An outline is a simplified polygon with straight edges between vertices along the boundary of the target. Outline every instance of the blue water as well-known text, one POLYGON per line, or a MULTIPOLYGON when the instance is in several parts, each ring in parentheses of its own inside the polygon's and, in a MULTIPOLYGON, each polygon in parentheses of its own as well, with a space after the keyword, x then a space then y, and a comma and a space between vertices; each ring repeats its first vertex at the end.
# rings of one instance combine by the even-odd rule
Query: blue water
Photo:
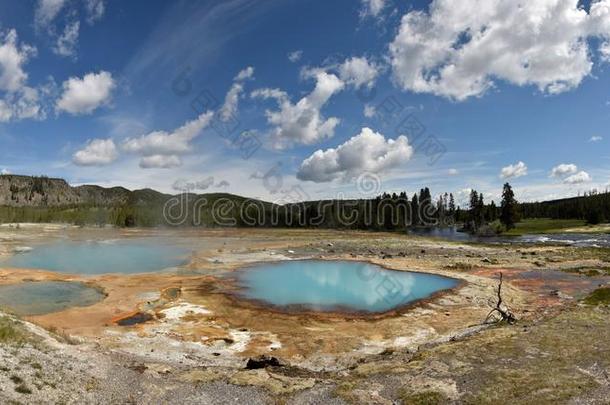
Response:
POLYGON ((160 238, 143 238, 139 239, 125 239, 105 241, 61 241, 35 247, 31 251, 15 254, 1 264, 10 267, 47 270, 64 273, 89 275, 111 273, 118 273, 129 274, 159 271, 180 265, 186 262, 190 252, 188 249, 170 244, 160 238))
POLYGON ((21 316, 45 314, 60 311, 67 308, 77 306, 86 306, 91 305, 102 300, 104 296, 99 290, 89 287, 82 283, 76 282, 49 281, 47 282, 29 282, 11 285, 0 286, 0 307, 7 309, 21 316))
POLYGON ((344 311, 377 313, 387 311, 429 296, 438 291, 454 287, 458 284, 458 280, 430 274, 388 270, 372 264, 362 262, 305 260, 263 264, 248 268, 238 272, 238 282, 243 288, 242 295, 247 298, 262 301, 269 304, 287 309, 303 309, 321 311, 346 310, 344 311))

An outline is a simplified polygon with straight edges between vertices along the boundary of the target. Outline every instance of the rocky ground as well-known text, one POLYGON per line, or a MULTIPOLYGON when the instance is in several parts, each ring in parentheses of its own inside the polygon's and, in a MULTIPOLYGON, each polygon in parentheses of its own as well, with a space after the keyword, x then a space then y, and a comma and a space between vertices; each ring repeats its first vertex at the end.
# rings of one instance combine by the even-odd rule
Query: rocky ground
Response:
POLYGON ((177 364, 145 363, 134 357, 124 356, 82 343, 69 343, 38 328, 15 321, 14 326, 25 336, 17 341, 3 341, 0 345, 0 396, 4 403, 266 403, 322 404, 343 403, 403 403, 407 404, 460 403, 606 403, 610 393, 610 327, 607 321, 610 311, 607 306, 577 305, 550 319, 494 327, 471 336, 413 351, 391 350, 372 356, 352 368, 336 373, 315 373, 282 365, 252 370, 223 370, 208 367, 182 367, 177 364))
MULTIPOLYGON (((159 293, 154 304, 140 303, 134 298, 154 287, 160 290, 176 283, 179 275, 113 280, 90 280, 110 286, 108 302, 98 308, 69 310, 64 314, 29 319, 47 329, 5 314, 0 315, 0 403, 319 403, 426 404, 443 403, 607 403, 610 396, 610 300, 607 288, 610 250, 551 246, 468 245, 392 234, 321 232, 313 242, 310 231, 243 231, 214 236, 216 244, 195 256, 192 265, 206 270, 204 274, 183 276, 198 281, 174 298, 159 293), (221 294, 211 294, 204 288, 212 275, 252 261, 305 257, 366 260, 393 268, 435 272, 461 278, 468 284, 458 291, 405 312, 378 319, 307 318, 286 314, 270 314, 262 308, 228 305, 221 294), (506 300, 520 320, 515 324, 479 325, 489 309, 499 271, 504 274, 506 300), (154 320, 127 328, 114 325, 104 316, 117 317, 137 309, 151 311, 154 320), (99 327, 71 325, 80 323, 79 311, 99 327), (123 285, 113 296, 114 283, 123 285), (136 287, 143 283, 149 284, 142 291, 136 287)), ((0 282, 16 282, 14 271, 0 269, 0 282)))

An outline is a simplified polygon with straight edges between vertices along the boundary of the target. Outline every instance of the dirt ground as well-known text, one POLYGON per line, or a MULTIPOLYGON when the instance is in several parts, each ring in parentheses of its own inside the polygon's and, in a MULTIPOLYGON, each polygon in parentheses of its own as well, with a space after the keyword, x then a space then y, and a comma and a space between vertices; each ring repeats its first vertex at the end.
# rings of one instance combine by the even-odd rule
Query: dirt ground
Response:
POLYGON ((594 248, 465 244, 390 233, 305 230, 146 230, 80 229, 52 226, 0 230, 0 255, 11 255, 15 248, 35 245, 54 238, 93 239, 157 236, 197 241, 189 263, 176 271, 134 275, 107 275, 86 277, 31 270, 0 268, 0 285, 35 280, 79 280, 102 289, 107 297, 95 305, 13 321, 29 337, 16 345, 0 342, 0 355, 10 367, 0 368, 0 398, 24 403, 52 398, 55 403, 118 401, 139 403, 162 402, 178 398, 184 403, 234 402, 246 398, 263 403, 526 403, 606 403, 610 384, 610 328, 607 305, 583 305, 580 300, 594 290, 609 283, 610 249, 594 248), (410 307, 379 315, 286 313, 232 298, 229 274, 237 269, 260 261, 311 259, 368 261, 395 270, 422 271, 461 279, 460 287, 410 307), (494 299, 500 271, 504 276, 503 298, 519 320, 515 325, 481 325, 494 299), (247 370, 247 360, 263 355, 279 359, 274 366, 247 370), (146 322, 129 326, 117 324, 135 315, 146 314, 146 322), (40 369, 32 368, 30 358, 40 358, 40 369), (85 359, 93 369, 74 368, 85 359), (24 383, 31 393, 17 392, 24 383))

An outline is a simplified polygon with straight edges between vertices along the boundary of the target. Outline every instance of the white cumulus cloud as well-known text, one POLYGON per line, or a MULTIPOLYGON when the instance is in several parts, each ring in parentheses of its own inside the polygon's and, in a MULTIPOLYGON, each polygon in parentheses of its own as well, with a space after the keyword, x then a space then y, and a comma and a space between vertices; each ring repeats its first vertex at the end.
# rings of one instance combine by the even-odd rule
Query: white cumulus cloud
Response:
POLYGON ((338 68, 339 77, 344 82, 357 88, 364 86, 371 87, 380 73, 379 68, 376 64, 369 62, 367 58, 363 57, 353 57, 345 60, 338 68))
POLYGON ((578 170, 577 166, 574 164, 562 164, 555 166, 551 171, 551 177, 560 178, 564 177, 568 175, 575 174, 578 170))
POLYGON ((77 151, 73 156, 73 161, 76 165, 83 166, 101 166, 110 164, 118 158, 118 152, 115 144, 112 139, 93 139, 88 142, 84 149, 77 151))
POLYGON ((234 82, 230 89, 227 93, 222 107, 220 108, 219 113, 222 121, 227 121, 237 113, 239 101, 242 96, 244 89, 243 81, 253 78, 254 68, 249 66, 238 73, 234 79, 234 82))
POLYGON ((362 8, 360 13, 362 17, 370 16, 374 17, 378 17, 383 9, 385 8, 387 0, 361 0, 362 4, 362 8))
POLYGON ((145 156, 140 159, 139 166, 144 169, 159 168, 164 169, 168 169, 178 167, 182 165, 182 161, 179 156, 173 155, 152 155, 150 156, 145 156))
POLYGON ((363 115, 367 118, 371 118, 375 116, 376 112, 375 106, 374 106, 370 104, 365 104, 363 111, 363 115))
POLYGON ((588 140, 591 142, 598 142, 603 140, 603 137, 599 136, 593 136, 588 140))
POLYGON ((566 184, 580 184, 584 183, 589 182, 592 180, 590 175, 586 172, 585 171, 581 171, 568 177, 562 181, 566 184))
POLYGON ((313 91, 295 103, 292 103, 287 93, 281 90, 268 88, 256 90, 252 94, 253 98, 275 99, 280 110, 266 110, 267 122, 274 127, 272 135, 274 139, 275 147, 280 148, 296 143, 305 144, 312 144, 333 136, 335 128, 340 121, 337 117, 324 118, 320 110, 329 100, 335 94, 344 88, 344 83, 335 75, 320 70, 313 74, 316 80, 316 85, 313 91))
POLYGON ((122 143, 122 149, 127 152, 141 155, 140 166, 143 168, 169 168, 179 166, 182 164, 179 156, 192 152, 192 146, 190 142, 202 132, 210 123, 213 116, 213 112, 209 111, 202 114, 196 119, 186 123, 172 132, 160 131, 155 131, 138 137, 128 138, 122 143))
POLYGON ((59 55, 64 56, 74 56, 76 52, 76 47, 78 39, 79 34, 80 22, 76 21, 71 23, 67 24, 62 35, 58 37, 55 45, 53 48, 53 52, 59 55))
POLYGON ((234 79, 236 81, 242 81, 253 78, 254 70, 253 66, 248 66, 239 72, 234 79))
POLYGON ((222 120, 227 121, 237 113, 239 100, 243 92, 243 87, 242 83, 234 83, 230 89, 227 93, 225 97, 224 103, 220 109, 219 113, 222 120))
POLYGON ((299 61, 302 58, 303 52, 302 50, 297 50, 293 51, 288 54, 288 58, 290 62, 295 63, 299 61))
POLYGON ((520 160, 518 163, 504 167, 501 170, 500 177, 504 179, 521 177, 527 175, 527 171, 528 169, 525 163, 520 160))
POLYGON ((105 12, 105 0, 86 0, 85 5, 86 10, 87 14, 87 20, 89 24, 93 24, 102 18, 105 12))
POLYGON ((110 73, 105 71, 101 71, 98 73, 88 73, 82 78, 72 77, 63 83, 63 94, 56 104, 56 110, 60 111, 64 111, 74 115, 85 114, 89 114, 99 107, 109 102, 111 98, 113 90, 116 86, 115 82, 110 73))
POLYGON ((23 88, 26 83, 28 76, 22 67, 30 58, 36 54, 36 48, 23 44, 19 45, 18 40, 17 33, 13 28, 0 37, 0 90, 8 92, 16 92, 23 88))
POLYGON ((172 188, 177 191, 205 190, 214 185, 215 180, 213 176, 211 176, 199 181, 188 181, 184 179, 178 179, 173 183, 172 188))
POLYGON ((0 33, 0 122, 8 122, 14 120, 29 118, 43 118, 45 115, 40 102, 40 91, 27 85, 28 75, 24 69, 24 66, 30 58, 36 55, 36 48, 26 44, 19 44, 17 33, 14 29, 0 33))
POLYGON ((482 95, 498 81, 505 81, 519 86, 534 85, 541 91, 552 95, 575 88, 592 72, 592 51, 587 40, 595 37, 610 38, 610 0, 598 0, 591 3, 589 12, 575 0, 512 1, 498 0, 433 0, 427 11, 411 11, 403 16, 398 33, 390 45, 390 59, 396 83, 404 89, 419 93, 430 93, 458 100, 482 95))
POLYGON ((51 23, 58 15, 62 9, 68 1, 66 0, 38 0, 34 15, 35 17, 35 23, 37 27, 45 27, 51 23))
POLYGON ((392 169, 409 160, 413 154, 413 148, 409 145, 407 137, 402 135, 394 139, 386 139, 383 135, 365 127, 361 132, 336 148, 316 151, 301 163, 297 175, 297 179, 318 182, 327 182, 338 179, 349 180, 365 172, 374 173, 380 173, 392 169))

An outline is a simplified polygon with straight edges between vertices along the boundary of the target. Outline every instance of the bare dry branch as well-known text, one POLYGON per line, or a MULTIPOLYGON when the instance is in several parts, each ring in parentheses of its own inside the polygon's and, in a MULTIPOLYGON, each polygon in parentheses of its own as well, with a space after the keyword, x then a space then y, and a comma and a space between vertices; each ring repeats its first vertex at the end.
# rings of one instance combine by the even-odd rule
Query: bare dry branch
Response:
POLYGON ((496 313, 500 315, 500 319, 495 320, 495 322, 500 322, 504 321, 510 324, 514 324, 517 320, 515 316, 506 305, 503 305, 502 293, 503 277, 502 271, 499 273, 500 277, 499 284, 496 290, 497 294, 497 301, 495 305, 488 314, 485 319, 484 323, 489 323, 494 320, 492 316, 496 313))

